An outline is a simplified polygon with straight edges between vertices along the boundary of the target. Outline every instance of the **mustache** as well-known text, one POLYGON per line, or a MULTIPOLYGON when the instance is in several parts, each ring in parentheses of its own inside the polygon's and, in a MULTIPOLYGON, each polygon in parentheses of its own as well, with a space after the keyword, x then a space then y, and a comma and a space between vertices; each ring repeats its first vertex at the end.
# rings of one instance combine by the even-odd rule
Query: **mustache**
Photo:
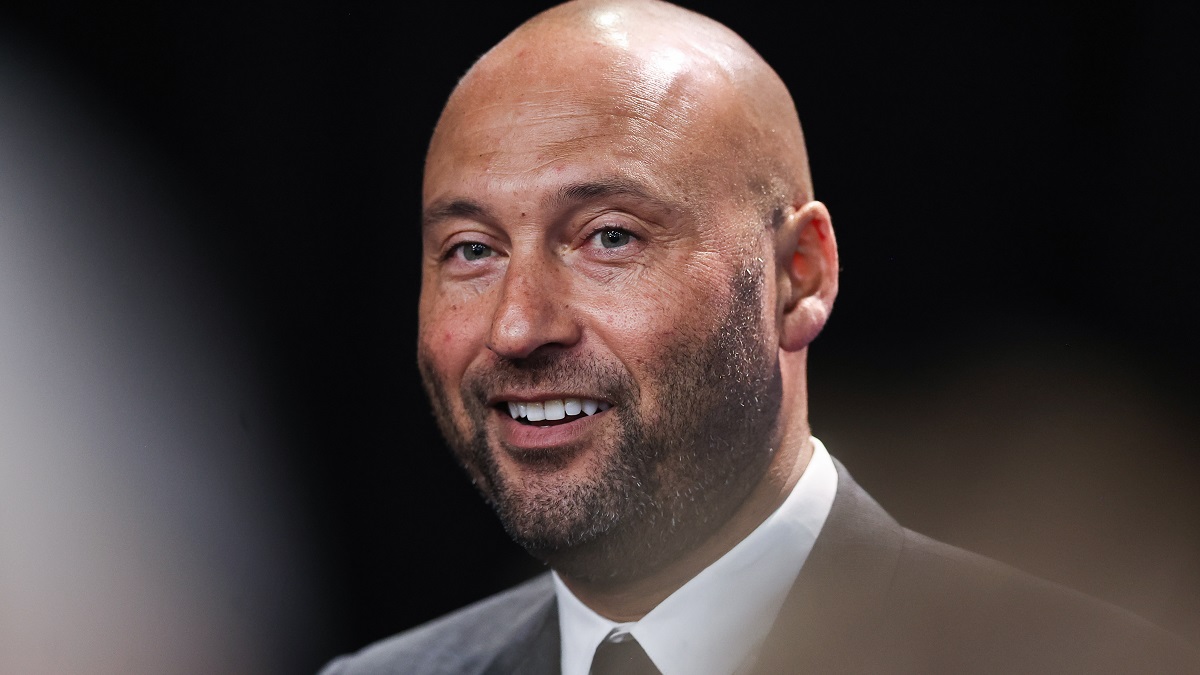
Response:
POLYGON ((558 349, 542 349, 521 360, 498 357, 465 373, 462 387, 466 398, 478 401, 481 405, 497 392, 514 389, 534 389, 567 391, 596 396, 615 404, 623 400, 637 398, 640 388, 621 364, 588 355, 570 354, 558 349))

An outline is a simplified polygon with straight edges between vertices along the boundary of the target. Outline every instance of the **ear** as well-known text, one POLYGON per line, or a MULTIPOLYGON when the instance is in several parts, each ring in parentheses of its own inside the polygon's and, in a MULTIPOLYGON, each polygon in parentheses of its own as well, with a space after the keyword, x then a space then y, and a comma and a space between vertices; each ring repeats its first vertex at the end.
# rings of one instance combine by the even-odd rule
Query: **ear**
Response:
POLYGON ((790 209, 776 233, 777 305, 777 319, 780 347, 788 351, 797 351, 804 348, 815 339, 825 324, 832 309, 838 288, 838 253, 829 213, 824 203, 811 201, 790 209))

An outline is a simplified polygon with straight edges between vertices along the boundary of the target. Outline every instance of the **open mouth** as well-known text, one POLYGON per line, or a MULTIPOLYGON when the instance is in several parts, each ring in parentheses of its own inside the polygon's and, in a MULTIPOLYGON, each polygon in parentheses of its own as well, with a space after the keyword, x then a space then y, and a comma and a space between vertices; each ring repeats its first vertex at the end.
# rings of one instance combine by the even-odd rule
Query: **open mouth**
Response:
POLYGON ((499 410, 508 414, 519 423, 534 426, 554 426, 564 424, 608 410, 612 406, 607 402, 584 398, 567 398, 563 399, 549 399, 535 402, 525 401, 519 402, 511 401, 498 403, 495 407, 499 410))

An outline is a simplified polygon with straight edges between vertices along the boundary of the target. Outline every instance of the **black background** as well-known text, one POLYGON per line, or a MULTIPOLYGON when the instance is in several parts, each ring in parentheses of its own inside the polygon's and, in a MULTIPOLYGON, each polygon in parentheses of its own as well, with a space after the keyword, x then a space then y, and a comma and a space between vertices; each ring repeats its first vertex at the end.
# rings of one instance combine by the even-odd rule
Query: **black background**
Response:
MULTIPOLYGON (((776 68, 792 90, 806 130, 818 198, 830 205, 842 255, 842 288, 830 325, 810 351, 813 430, 902 523, 1127 606, 1193 639, 1200 638, 1200 459, 1196 446, 1198 273, 1195 228, 1198 138, 1196 12, 1179 3, 894 4, 820 3, 779 12, 777 3, 690 3, 739 32, 776 68)), ((292 636, 293 653, 275 657, 280 669, 313 671, 323 660, 472 601, 541 569, 510 543, 444 451, 418 382, 414 358, 421 166, 426 142, 446 95, 477 56, 545 3, 434 4, 55 2, 6 7, 0 17, 36 66, 54 74, 166 184, 190 218, 167 236, 186 243, 232 308, 261 367, 286 441, 268 456, 300 503, 313 602, 312 635, 292 636)))

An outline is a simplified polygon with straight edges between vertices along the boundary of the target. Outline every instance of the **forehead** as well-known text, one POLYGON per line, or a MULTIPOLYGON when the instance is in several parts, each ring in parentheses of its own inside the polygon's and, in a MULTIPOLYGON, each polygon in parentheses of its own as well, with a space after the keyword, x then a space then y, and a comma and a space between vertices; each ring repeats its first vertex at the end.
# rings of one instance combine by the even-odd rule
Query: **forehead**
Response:
POLYGON ((446 197, 445 192, 480 188, 486 185, 532 187, 587 179, 587 174, 625 175, 672 193, 686 186, 697 189, 697 160, 703 157, 709 167, 720 158, 728 134, 721 124, 724 102, 714 92, 713 75, 686 68, 686 56, 674 48, 666 47, 634 59, 625 54, 581 54, 558 59, 530 50, 515 53, 499 66, 480 67, 468 75, 449 103, 432 140, 426 166, 425 203, 446 197))

